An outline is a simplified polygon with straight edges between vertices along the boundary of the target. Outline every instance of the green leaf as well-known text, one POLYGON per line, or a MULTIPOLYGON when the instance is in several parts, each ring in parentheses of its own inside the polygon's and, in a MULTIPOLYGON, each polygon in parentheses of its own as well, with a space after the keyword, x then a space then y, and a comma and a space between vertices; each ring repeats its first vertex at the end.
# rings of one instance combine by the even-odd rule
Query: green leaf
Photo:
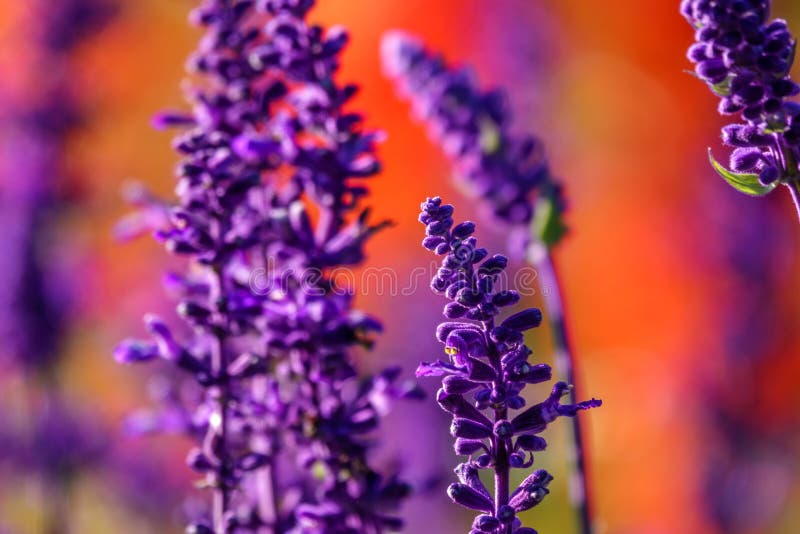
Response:
POLYGON ((551 192, 543 191, 536 203, 535 208, 534 218, 532 222, 532 232, 535 238, 549 248, 557 244, 566 233, 568 228, 563 221, 563 214, 554 197, 555 193, 551 192))
POLYGON ((491 119, 480 120, 479 143, 482 151, 486 154, 493 154, 499 149, 501 140, 499 128, 491 119))
POLYGON ((312 464, 311 469, 311 473, 315 480, 323 480, 327 477, 328 469, 324 462, 317 460, 312 464))
POLYGON ((762 185, 759 181, 757 174, 747 173, 737 173, 729 170, 714 159, 710 147, 708 150, 709 159, 712 166, 721 177, 730 185, 735 189, 750 196, 763 196, 771 192, 779 184, 779 179, 767 186, 762 185))
POLYGON ((731 83, 735 77, 733 74, 729 74, 724 81, 714 84, 709 84, 711 89, 717 96, 724 97, 731 95, 731 83))
POLYGON ((779 114, 768 116, 766 120, 767 124, 763 131, 767 134, 782 133, 788 130, 789 126, 786 121, 785 117, 784 117, 779 112, 779 114))
POLYGON ((731 83, 735 76, 734 74, 729 74, 726 79, 716 84, 709 83, 698 75, 695 71, 686 69, 682 71, 688 74, 707 84, 707 85, 717 96, 724 97, 731 95, 731 83))

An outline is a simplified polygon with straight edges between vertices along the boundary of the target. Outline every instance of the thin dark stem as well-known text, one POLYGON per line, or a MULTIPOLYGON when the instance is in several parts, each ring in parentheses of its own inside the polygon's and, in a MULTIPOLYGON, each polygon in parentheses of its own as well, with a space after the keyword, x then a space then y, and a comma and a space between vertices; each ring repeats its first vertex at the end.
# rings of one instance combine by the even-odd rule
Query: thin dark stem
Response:
POLYGON ((800 191, 798 188, 798 180, 789 180, 786 184, 791 194, 797 214, 799 221, 800 219, 800 191))
MULTIPOLYGON (((559 281, 550 250, 545 250, 537 259, 538 275, 548 318, 552 332, 555 351, 554 358, 557 371, 572 387, 569 394, 569 403, 577 404, 575 356, 569 339, 559 281)), ((588 472, 587 458, 582 429, 579 416, 571 417, 572 439, 572 458, 574 473, 570 480, 570 491, 573 505, 576 510, 582 534, 591 534, 593 531, 590 495, 588 480, 588 472)))
POLYGON ((69 496, 71 492, 71 484, 68 475, 61 475, 57 480, 53 480, 53 474, 49 474, 42 479, 43 487, 43 495, 46 500, 45 511, 46 509, 44 530, 45 534, 69 534, 70 531, 68 518, 70 517, 69 508, 70 510, 69 496))
MULTIPOLYGON (((252 448, 254 452, 261 452, 270 458, 268 464, 258 469, 255 474, 256 489, 258 498, 257 503, 260 517, 270 530, 263 532, 271 534, 282 534, 283 530, 280 513, 277 478, 276 473, 276 460, 278 453, 275 436, 275 428, 266 428, 253 443, 252 448)), ((253 397, 257 399, 266 399, 270 395, 269 378, 265 376, 254 377, 252 387, 253 397)))
MULTIPOLYGON (((510 483, 510 471, 509 454, 506 446, 506 442, 495 436, 493 439, 495 447, 495 463, 494 468, 495 474, 494 478, 495 486, 495 516, 499 516, 499 511, 502 506, 507 505, 509 501, 510 483)), ((495 422, 506 419, 508 409, 504 408, 499 410, 495 410, 495 422)), ((511 531, 511 525, 506 529, 509 534, 511 531)))
POLYGON ((283 531, 278 514, 277 491, 276 491, 274 462, 271 462, 259 470, 256 475, 259 492, 259 510, 262 520, 271 527, 270 534, 282 534, 283 531))
POLYGON ((800 221, 800 192, 799 188, 800 182, 800 176, 798 172, 797 163, 792 151, 785 146, 780 135, 774 134, 775 140, 776 148, 780 158, 781 164, 783 168, 783 175, 786 177, 784 183, 790 191, 791 196, 795 207, 798 218, 800 221))
MULTIPOLYGON (((494 469, 495 516, 498 516, 501 507, 508 504, 510 491, 510 469, 509 454, 505 441, 494 435, 492 441, 495 456, 494 469)), ((486 343, 489 348, 489 360, 499 377, 503 376, 501 359, 492 341, 489 336, 489 332, 494 328, 494 320, 490 320, 483 323, 486 343)), ((494 408, 494 423, 508 418, 507 409, 504 404, 503 408, 494 408)), ((475 278, 470 268, 469 276, 472 281, 473 288, 475 285, 475 278)), ((511 533, 511 524, 505 531, 511 533)))
MULTIPOLYGON (((70 499, 73 489, 74 466, 65 464, 68 451, 53 448, 46 454, 54 456, 45 459, 39 474, 43 501, 44 523, 42 530, 45 534, 69 534, 71 530, 69 522, 70 499)), ((37 411, 41 420, 52 421, 49 412, 63 403, 62 389, 55 365, 48 365, 25 374, 23 384, 32 419, 37 420, 37 411)))
MULTIPOLYGON (((500 507, 508 504, 510 487, 510 467, 508 453, 505 445, 505 441, 495 437, 494 441, 496 457, 494 469, 495 473, 495 515, 499 512, 500 507)), ((495 409, 495 422, 506 419, 507 417, 507 409, 495 409)))
POLYGON ((214 287, 212 291, 212 296, 216 304, 214 341, 211 356, 211 371, 217 382, 215 395, 216 405, 209 429, 209 433, 218 433, 220 457, 213 488, 212 517, 213 527, 216 534, 226 534, 225 515, 229 507, 230 499, 228 483, 230 464, 227 448, 227 427, 229 396, 229 384, 227 370, 227 363, 224 350, 224 337, 222 324, 227 316, 226 311, 221 308, 222 278, 220 269, 214 269, 214 287))

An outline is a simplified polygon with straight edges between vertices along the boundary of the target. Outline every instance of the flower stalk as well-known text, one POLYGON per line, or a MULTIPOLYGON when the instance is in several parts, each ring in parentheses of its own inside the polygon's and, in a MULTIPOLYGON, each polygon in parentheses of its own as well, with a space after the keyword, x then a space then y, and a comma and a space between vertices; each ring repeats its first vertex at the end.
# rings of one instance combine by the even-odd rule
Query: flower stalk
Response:
MULTIPOLYGON (((554 361, 557 371, 571 387, 567 398, 570 403, 577 403, 577 395, 575 361, 568 332, 560 286, 551 250, 547 250, 531 263, 537 266, 537 272, 553 338, 554 352, 554 361)), ((589 490, 588 477, 589 469, 587 464, 588 459, 584 446, 583 431, 579 417, 570 418, 572 438, 569 457, 573 467, 574 479, 570 482, 571 499, 577 510, 580 531, 586 533, 593 532, 591 502, 591 496, 587 494, 589 490)))

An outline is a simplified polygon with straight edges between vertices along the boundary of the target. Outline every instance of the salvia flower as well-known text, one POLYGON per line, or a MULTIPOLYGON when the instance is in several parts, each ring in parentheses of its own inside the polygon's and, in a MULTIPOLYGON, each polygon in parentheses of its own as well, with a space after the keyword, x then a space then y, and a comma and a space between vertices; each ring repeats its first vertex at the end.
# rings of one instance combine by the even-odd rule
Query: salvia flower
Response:
POLYGON ((173 145, 185 157, 178 168, 177 203, 170 207, 147 195, 134 195, 147 214, 135 221, 133 233, 150 225, 169 252, 189 258, 187 271, 168 277, 170 288, 183 294, 176 310, 185 323, 181 330, 152 315, 144 319, 152 339, 124 341, 114 354, 122 363, 165 359, 194 378, 200 394, 170 396, 168 417, 140 417, 134 426, 142 430, 182 429, 198 441, 187 460, 214 494, 210 512, 189 525, 192 532, 382 533, 403 526, 393 514, 410 489, 394 475, 383 475, 368 462, 376 429, 395 398, 417 395, 414 387, 398 383, 399 370, 393 367, 358 381, 352 353, 356 347, 370 347, 381 326, 376 320, 353 308, 352 296, 338 289, 329 274, 331 268, 361 263, 365 241, 387 223, 372 223, 361 201, 368 191, 363 182, 381 169, 373 150, 381 135, 363 129, 361 115, 344 109, 358 87, 333 81, 348 34, 339 26, 327 29, 305 22, 313 0, 205 0, 191 18, 207 30, 188 66, 201 81, 189 91, 192 113, 164 112, 155 119, 156 126, 183 128, 173 145))
POLYGON ((486 249, 479 247, 474 235, 475 225, 470 222, 454 223, 453 208, 438 197, 427 199, 421 206, 420 221, 427 227, 423 247, 442 257, 441 265, 431 282, 432 289, 450 300, 443 310, 447 320, 439 325, 436 334, 449 358, 421 364, 417 370, 417 376, 444 376, 436 398, 439 405, 453 416, 450 432, 455 439, 455 453, 469 458, 456 468, 457 482, 449 485, 448 494, 456 504, 481 512, 475 519, 471 533, 530 534, 535 530, 522 526, 517 514, 539 504, 548 492, 551 475, 541 469, 528 476, 512 493, 510 486, 510 471, 515 468, 528 469, 534 464, 534 453, 546 449, 546 442, 540 435, 550 423, 563 416, 574 417, 578 411, 600 406, 602 402, 594 399, 574 404, 562 404, 561 400, 570 389, 568 383, 556 382, 548 399, 527 408, 522 392, 526 386, 551 381, 550 365, 528 361, 533 351, 524 344, 524 332, 539 326, 542 320, 541 310, 530 308, 500 318, 503 308, 509 308, 520 302, 518 291, 499 289, 499 282, 509 261, 503 255, 490 255, 486 249), (480 469, 490 469, 494 475, 494 495, 490 493, 479 477, 480 469))
POLYGON ((565 230, 559 218, 565 208, 562 187, 551 173, 540 140, 532 135, 515 135, 511 130, 511 115, 505 93, 500 89, 482 90, 471 71, 465 68, 453 68, 441 57, 426 49, 421 40, 404 32, 392 31, 385 36, 382 43, 383 66, 388 76, 396 81, 400 93, 411 101, 415 112, 426 124, 432 138, 441 145, 453 163, 458 173, 478 196, 484 199, 494 216, 514 229, 516 240, 526 242, 537 204, 541 208, 536 231, 548 242, 556 242, 565 230))
POLYGON ((753 195, 765 195, 781 183, 790 187, 796 202, 800 142, 800 105, 789 99, 800 93, 800 86, 788 76, 794 60, 796 42, 783 19, 769 19, 771 2, 767 0, 682 0, 681 13, 696 30, 696 41, 688 50, 688 57, 695 65, 695 72, 720 98, 719 113, 739 117, 743 122, 727 125, 722 130, 723 143, 734 148, 730 158, 730 171, 711 158, 714 167, 728 182, 740 191, 753 195))

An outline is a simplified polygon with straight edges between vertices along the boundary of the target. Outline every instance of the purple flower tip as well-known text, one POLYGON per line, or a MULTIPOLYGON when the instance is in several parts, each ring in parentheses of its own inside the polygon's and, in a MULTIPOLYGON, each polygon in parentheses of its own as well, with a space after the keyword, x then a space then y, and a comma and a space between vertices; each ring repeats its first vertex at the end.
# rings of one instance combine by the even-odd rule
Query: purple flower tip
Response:
POLYGON ((158 347, 153 343, 137 340, 129 339, 123 341, 116 346, 113 352, 114 359, 120 363, 134 363, 152 360, 158 357, 158 347))
POLYGON ((196 124, 196 120, 189 114, 173 111, 165 111, 155 114, 151 121, 151 125, 158 130, 164 130, 173 127, 184 127, 193 126, 196 124))

